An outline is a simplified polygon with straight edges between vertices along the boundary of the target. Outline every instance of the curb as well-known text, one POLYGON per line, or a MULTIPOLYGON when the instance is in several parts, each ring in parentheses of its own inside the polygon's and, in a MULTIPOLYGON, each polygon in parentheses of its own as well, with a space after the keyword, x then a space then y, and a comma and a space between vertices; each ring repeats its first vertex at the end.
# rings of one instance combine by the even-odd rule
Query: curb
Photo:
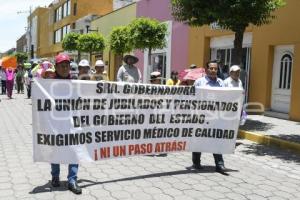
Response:
POLYGON ((245 139, 255 142, 259 144, 264 144, 264 145, 277 147, 285 150, 289 150, 296 153, 300 154, 300 143, 297 143, 281 139, 266 135, 258 133, 251 132, 242 130, 239 130, 238 138, 245 139))

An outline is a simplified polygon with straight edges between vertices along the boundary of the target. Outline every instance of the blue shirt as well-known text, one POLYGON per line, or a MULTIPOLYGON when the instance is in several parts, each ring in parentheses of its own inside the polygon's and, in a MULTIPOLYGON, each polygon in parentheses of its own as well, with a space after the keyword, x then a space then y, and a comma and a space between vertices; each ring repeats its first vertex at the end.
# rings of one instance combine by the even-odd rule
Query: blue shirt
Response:
POLYGON ((224 83, 222 79, 218 78, 214 79, 211 79, 207 76, 203 76, 205 77, 202 77, 196 80, 194 84, 195 87, 224 87, 224 83))

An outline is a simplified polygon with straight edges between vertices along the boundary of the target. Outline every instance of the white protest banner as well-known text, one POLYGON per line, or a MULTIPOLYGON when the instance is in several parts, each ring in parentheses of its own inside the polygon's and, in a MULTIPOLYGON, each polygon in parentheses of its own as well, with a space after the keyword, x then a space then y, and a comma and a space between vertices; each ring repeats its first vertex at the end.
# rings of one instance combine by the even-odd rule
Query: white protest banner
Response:
POLYGON ((32 97, 34 161, 57 163, 71 163, 88 162, 120 157, 188 151, 226 154, 234 152, 243 99, 243 91, 239 89, 219 88, 203 88, 141 84, 71 80, 34 79, 32 97))

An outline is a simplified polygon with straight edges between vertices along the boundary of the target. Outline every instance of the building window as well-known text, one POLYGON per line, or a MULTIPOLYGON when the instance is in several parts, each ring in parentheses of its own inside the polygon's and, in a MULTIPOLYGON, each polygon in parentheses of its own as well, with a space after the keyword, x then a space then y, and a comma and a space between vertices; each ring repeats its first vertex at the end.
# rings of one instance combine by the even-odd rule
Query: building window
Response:
POLYGON ((62 29, 59 29, 55 31, 54 34, 54 43, 58 43, 61 42, 62 38, 62 29))
POLYGON ((69 25, 65 26, 62 28, 62 40, 65 36, 65 35, 69 33, 70 31, 71 26, 69 25))
POLYGON ((62 19, 70 15, 71 13, 71 4, 70 0, 67 0, 64 4, 55 10, 54 18, 54 22, 60 21, 62 19))
POLYGON ((67 27, 65 25, 62 29, 62 40, 64 38, 67 33, 67 27))
POLYGON ((71 4, 70 0, 69 0, 65 3, 67 3, 67 15, 68 17, 71 13, 71 4))
POLYGON ((63 18, 67 16, 67 3, 64 3, 63 6, 63 18))
POLYGON ((161 53, 155 53, 151 54, 151 64, 152 68, 150 70, 149 76, 148 76, 150 79, 150 74, 155 71, 158 71, 162 74, 160 75, 164 78, 161 80, 161 84, 165 84, 166 82, 166 59, 167 57, 165 52, 161 53))
POLYGON ((66 31, 67 34, 70 33, 71 27, 70 25, 67 25, 67 33, 66 31))
POLYGON ((56 9, 54 13, 54 22, 57 22, 58 20, 58 9, 56 9))
POLYGON ((63 18, 69 16, 71 11, 70 8, 71 10, 70 5, 70 0, 66 1, 63 5, 63 18))
POLYGON ((62 12, 62 7, 60 7, 56 9, 55 12, 54 18, 54 22, 60 21, 62 18, 63 13, 62 12))
POLYGON ((58 11, 59 19, 58 21, 62 19, 63 16, 63 12, 61 11, 63 11, 62 7, 59 7, 58 11))
POLYGON ((74 5, 73 11, 73 15, 76 16, 77 12, 77 3, 72 4, 74 5))
POLYGON ((282 56, 280 66, 280 76, 279 85, 279 89, 290 89, 291 81, 292 64, 293 62, 292 56, 290 54, 286 54, 282 56))

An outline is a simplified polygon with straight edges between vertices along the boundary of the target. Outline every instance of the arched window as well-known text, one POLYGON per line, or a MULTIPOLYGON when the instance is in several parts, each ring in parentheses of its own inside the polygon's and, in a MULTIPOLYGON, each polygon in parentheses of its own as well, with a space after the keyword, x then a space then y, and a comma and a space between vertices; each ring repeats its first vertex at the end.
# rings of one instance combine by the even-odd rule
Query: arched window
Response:
POLYGON ((291 77, 292 69, 293 59, 291 54, 287 53, 282 56, 280 66, 280 76, 279 85, 279 89, 290 89, 291 83, 291 77))

